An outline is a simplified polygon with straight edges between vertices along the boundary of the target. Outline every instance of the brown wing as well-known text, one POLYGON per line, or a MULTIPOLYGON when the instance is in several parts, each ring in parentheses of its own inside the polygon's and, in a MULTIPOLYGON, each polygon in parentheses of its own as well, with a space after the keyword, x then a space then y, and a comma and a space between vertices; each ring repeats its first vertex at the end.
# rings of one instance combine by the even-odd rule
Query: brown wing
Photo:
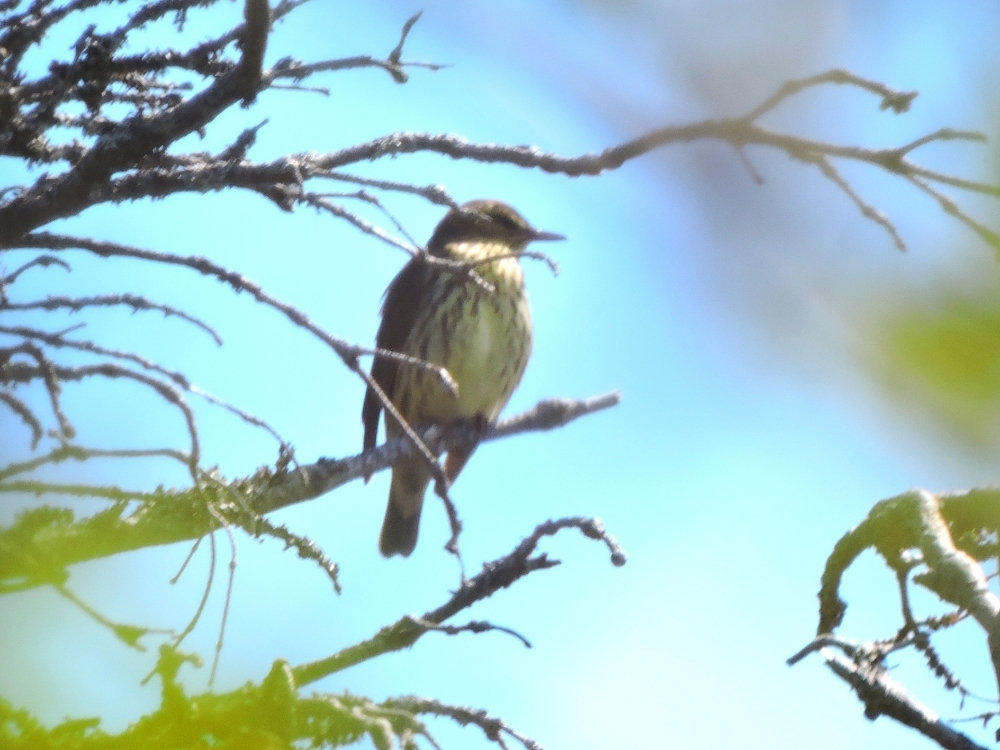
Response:
MULTIPOLYGON (((401 352, 431 289, 430 275, 435 271, 426 264, 411 259, 388 285, 382 309, 382 319, 376 338, 376 348, 401 352)), ((376 443, 379 419, 383 406, 375 392, 368 387, 363 404, 362 417, 364 428, 364 439, 363 446, 365 450, 374 447, 376 443)), ((375 356, 371 372, 373 379, 388 396, 392 397, 398 365, 396 361, 375 356)))

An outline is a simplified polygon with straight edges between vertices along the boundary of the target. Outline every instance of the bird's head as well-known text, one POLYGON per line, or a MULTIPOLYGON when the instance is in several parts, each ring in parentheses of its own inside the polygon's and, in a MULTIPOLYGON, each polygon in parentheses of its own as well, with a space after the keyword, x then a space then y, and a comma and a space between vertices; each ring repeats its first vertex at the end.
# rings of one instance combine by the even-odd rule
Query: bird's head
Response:
POLYGON ((562 235, 538 230, 532 227, 515 209, 503 202, 494 200, 473 200, 450 210, 437 226, 427 247, 432 254, 442 255, 447 253, 446 246, 458 243, 471 243, 478 242, 505 246, 512 252, 521 252, 530 242, 562 240, 566 238, 562 235))

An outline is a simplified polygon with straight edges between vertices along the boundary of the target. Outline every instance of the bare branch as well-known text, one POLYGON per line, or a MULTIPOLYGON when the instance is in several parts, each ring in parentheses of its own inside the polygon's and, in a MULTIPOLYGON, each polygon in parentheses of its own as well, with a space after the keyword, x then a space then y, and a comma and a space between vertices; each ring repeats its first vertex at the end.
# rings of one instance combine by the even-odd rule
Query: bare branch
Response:
POLYGON ((464 632, 470 632, 476 634, 493 631, 504 632, 519 640, 527 648, 531 648, 531 643, 524 636, 510 628, 500 626, 484 621, 471 621, 461 626, 452 626, 433 623, 415 617, 411 617, 415 624, 430 631, 440 632, 450 635, 457 635, 464 632))
POLYGON ((320 195, 312 193, 304 193, 301 197, 302 202, 340 218, 344 219, 364 233, 374 237, 394 247, 401 249, 409 255, 414 255, 418 249, 393 237, 378 226, 374 225, 341 206, 330 202, 320 195))
MULTIPOLYGON (((186 160, 186 168, 144 171, 99 184, 89 193, 89 204, 164 195, 182 191, 202 191, 238 187, 255 190, 288 211, 297 203, 316 203, 305 198, 304 181, 313 178, 344 179, 340 167, 392 155, 427 152, 490 163, 506 163, 574 176, 601 173, 662 146, 695 140, 723 140, 742 153, 750 144, 776 148, 797 159, 816 164, 871 219, 888 231, 897 245, 902 242, 892 225, 839 177, 830 159, 847 159, 866 163, 908 179, 919 178, 993 196, 1000 195, 1000 187, 927 169, 908 160, 908 155, 918 147, 937 140, 980 140, 981 134, 944 128, 897 148, 874 149, 833 144, 770 131, 755 122, 761 114, 804 88, 825 83, 850 84, 882 96, 883 106, 902 112, 916 94, 896 92, 883 85, 840 70, 813 77, 788 83, 776 95, 744 117, 709 120, 680 126, 666 127, 599 153, 567 158, 533 148, 471 143, 457 136, 410 133, 398 133, 327 155, 297 154, 265 165, 206 158, 196 161, 186 160)), ((403 190, 445 205, 446 201, 435 188, 420 188, 361 178, 345 179, 389 190, 403 190)), ((337 205, 320 206, 369 233, 398 246, 389 236, 337 205)), ((980 225, 945 207, 990 241, 980 225)), ((0 231, 0 243, 7 241, 0 231)))
POLYGON ((0 326, 0 333, 38 340, 49 346, 60 348, 68 348, 111 357, 117 359, 133 362, 148 370, 164 375, 180 387, 233 414, 248 424, 266 431, 281 445, 283 450, 290 450, 288 442, 267 422, 217 397, 190 383, 183 373, 167 369, 133 352, 111 349, 96 345, 91 342, 65 339, 62 334, 55 334, 28 328, 0 326))
MULTIPOLYGON (((36 496, 55 495, 72 497, 105 499, 114 502, 147 501, 156 501, 163 498, 162 493, 129 490, 114 486, 74 484, 61 484, 41 481, 19 480, 0 484, 0 493, 30 495, 36 496)), ((50 582, 47 580, 28 583, 27 588, 50 582)), ((101 557, 117 553, 113 550, 96 556, 101 557)), ((139 545, 139 547, 154 545, 139 545)), ((86 555, 80 560, 87 559, 86 555)), ((5 532, 0 531, 0 536, 5 532)))
POLYGON ((273 81, 289 78, 299 81, 315 73, 367 67, 378 67, 389 73, 397 84, 405 84, 409 78, 405 68, 410 67, 418 67, 436 71, 449 66, 424 62, 403 62, 401 58, 403 47, 409 33, 422 14, 422 11, 412 16, 403 26, 399 42, 386 59, 381 60, 367 55, 309 64, 284 60, 265 74, 262 87, 268 87, 273 81))
POLYGON ((391 181, 366 178, 339 172, 331 172, 321 175, 323 178, 367 186, 389 191, 406 193, 421 196, 433 204, 451 208, 458 208, 459 204, 449 195, 443 185, 430 185, 422 187, 391 181))
POLYGON ((449 67, 448 65, 425 62, 381 60, 368 55, 361 55, 352 57, 309 64, 290 60, 284 61, 271 70, 266 71, 262 87, 271 87, 275 81, 290 79, 298 81, 317 73, 372 67, 380 68, 388 72, 397 83, 405 83, 410 79, 404 68, 417 67, 435 71, 449 67))
MULTIPOLYGON (((903 686, 891 677, 889 671, 879 663, 866 660, 856 647, 845 648, 845 652, 853 658, 847 659, 821 646, 821 653, 830 669, 853 688, 864 705, 866 718, 873 720, 882 715, 888 716, 920 732, 948 750, 986 750, 967 736, 953 729, 940 719, 938 715, 912 697, 903 686)), ((834 639, 827 637, 827 645, 840 646, 834 639)))
POLYGON ((329 657, 292 668, 295 685, 301 687, 354 665, 388 652, 410 647, 428 630, 427 623, 436 626, 463 610, 505 588, 532 572, 557 566, 560 561, 549 559, 545 553, 532 557, 542 537, 554 535, 563 528, 578 528, 588 537, 604 541, 612 551, 612 562, 616 565, 624 564, 624 555, 596 519, 568 518, 542 524, 510 553, 492 562, 484 564, 482 571, 472 579, 464 580, 461 586, 446 603, 418 618, 408 616, 381 630, 373 637, 363 642, 349 647, 329 657))
POLYGON ((70 266, 63 260, 54 256, 44 254, 35 257, 4 277, 0 277, 0 288, 12 285, 23 272, 33 267, 47 267, 53 265, 57 265, 63 268, 67 271, 71 270, 70 266))
POLYGON ((844 192, 848 197, 858 208, 864 217, 872 221, 886 230, 896 247, 901 251, 906 251, 906 246, 894 224, 881 212, 876 209, 859 196, 845 178, 844 179, 828 159, 818 156, 814 162, 825 176, 844 192))
MULTIPOLYGON (((575 157, 563 157, 531 147, 515 147, 471 143, 458 136, 400 133, 323 156, 304 154, 267 165, 241 165, 230 173, 230 186, 248 187, 276 200, 285 208, 290 200, 301 200, 301 188, 297 187, 289 194, 288 187, 311 177, 325 177, 346 165, 398 154, 428 152, 489 163, 508 163, 571 176, 594 175, 620 167, 625 162, 667 145, 696 140, 723 140, 742 153, 746 146, 759 145, 778 149, 801 161, 830 166, 823 173, 846 193, 865 215, 893 234, 892 225, 876 210, 861 200, 853 190, 845 190, 846 181, 833 178, 829 159, 840 158, 869 164, 912 180, 921 178, 992 196, 1000 195, 1000 187, 949 175, 914 164, 906 156, 917 145, 944 138, 953 131, 939 131, 900 148, 875 149, 853 146, 844 146, 773 132, 743 118, 704 121, 685 126, 667 127, 603 152, 575 157)), ((208 173, 200 172, 197 184, 181 174, 162 176, 160 190, 170 191, 215 189, 208 173), (172 186, 167 188, 163 180, 168 180, 172 186)), ((948 211, 973 228, 988 241, 993 242, 968 216, 945 207, 948 211)), ((117 188, 134 198, 145 194, 138 186, 121 182, 117 188)), ((359 222, 353 222, 368 233, 380 236, 359 222)), ((963 133, 963 138, 972 139, 979 134, 963 133)))
MULTIPOLYGON (((97 376, 115 379, 120 378, 129 379, 147 386, 153 390, 165 400, 180 410, 186 422, 191 444, 189 464, 192 472, 196 473, 200 455, 200 445, 195 417, 193 412, 180 392, 167 383, 113 363, 105 363, 72 367, 47 364, 34 367, 17 363, 9 363, 2 371, 5 381, 15 383, 26 383, 36 379, 57 378, 56 382, 67 381, 77 381, 97 376)), ((54 400, 54 408, 58 417, 62 414, 58 409, 58 401, 54 400)))
POLYGON ((419 11, 407 20, 402 28, 400 38, 397 45, 390 53, 387 59, 391 63, 398 65, 402 54, 403 47, 408 36, 413 27, 422 15, 422 11, 419 11))
POLYGON ((897 149, 899 153, 906 154, 922 146, 933 142, 940 141, 962 140, 967 141, 985 143, 987 140, 985 134, 975 131, 961 131, 948 128, 944 128, 919 138, 897 149))
MULTIPOLYGON (((209 541, 209 552, 210 556, 207 575, 201 598, 191 618, 183 630, 172 640, 172 646, 175 650, 194 629, 199 621, 206 605, 213 585, 216 565, 217 547, 214 532, 217 528, 213 525, 206 535, 209 541)), ((204 506, 206 513, 210 519, 210 524, 215 520, 212 516, 210 502, 206 502, 204 506)))
POLYGON ((559 276, 559 264, 544 252, 529 250, 524 250, 515 253, 494 255, 470 261, 453 261, 432 256, 426 256, 426 261, 432 264, 447 267, 453 267, 459 270, 471 269, 508 258, 515 258, 520 259, 525 258, 542 261, 546 264, 554 276, 559 276))
POLYGON ((5 384, 24 383, 37 378, 43 382, 48 395, 52 411, 59 425, 60 436, 64 439, 72 439, 75 435, 75 430, 61 409, 61 380, 56 367, 37 346, 27 341, 23 341, 12 347, 0 348, 0 381, 5 384), (18 354, 24 354, 35 360, 36 365, 32 367, 12 361, 12 357, 18 354))
POLYGON ((269 4, 267 0, 245 0, 244 9, 245 24, 240 38, 237 43, 242 52, 242 57, 236 69, 236 87, 243 96, 243 106, 247 107, 252 103, 260 89, 262 78, 262 67, 271 21, 269 4))
POLYGON ((45 455, 24 462, 10 464, 0 470, 0 481, 32 471, 49 464, 56 464, 69 460, 84 461, 96 458, 138 458, 165 457, 173 459, 185 465, 189 463, 190 457, 182 452, 170 449, 94 449, 62 443, 45 455))
POLYGON ((222 339, 213 328, 199 319, 177 308, 167 305, 152 302, 143 296, 125 293, 121 294, 74 298, 63 296, 50 296, 43 300, 17 303, 7 302, 0 305, 0 311, 50 310, 65 309, 78 312, 86 308, 113 306, 127 306, 132 308, 133 312, 141 311, 160 311, 167 317, 174 316, 186 321, 209 334, 218 346, 223 344, 222 339))
POLYGON ((910 182, 935 199, 943 210, 970 228, 986 242, 993 247, 998 256, 1000 256, 1000 235, 975 220, 962 210, 954 201, 930 186, 928 182, 915 175, 907 177, 910 182))
POLYGON ((144 5, 130 17, 127 23, 114 31, 112 35, 116 37, 125 37, 129 32, 143 27, 171 13, 177 14, 177 26, 182 26, 184 22, 184 15, 188 9, 199 5, 206 6, 213 4, 219 0, 157 0, 144 5))
POLYGON ((24 424, 28 426, 32 433, 31 445, 32 451, 36 448, 44 433, 41 423, 32 411, 24 402, 17 398, 12 394, 4 390, 0 390, 0 402, 2 402, 21 419, 24 424))
POLYGON ((852 86, 866 90, 882 98, 880 109, 892 109, 894 113, 901 114, 907 111, 919 92, 900 92, 892 89, 879 82, 863 78, 843 69, 836 69, 811 77, 788 81, 781 86, 778 91, 745 116, 745 120, 753 122, 774 109, 789 98, 808 88, 829 83, 852 86))
MULTIPOLYGON (((235 536, 231 527, 222 516, 215 512, 213 507, 209 506, 209 510, 220 524, 225 532, 230 546, 230 559, 226 590, 221 618, 208 683, 209 688, 213 686, 221 656, 231 603, 237 565, 237 548, 235 536)), ((209 541, 214 540, 214 536, 209 541)))
POLYGON ((129 647, 143 653, 147 649, 138 641, 142 636, 153 633, 162 634, 172 634, 172 630, 159 628, 147 628, 117 623, 109 619, 76 595, 63 584, 57 583, 53 585, 60 595, 82 611, 95 621, 112 632, 115 636, 129 647))
POLYGON ((293 532, 283 525, 276 525, 261 516, 256 516, 253 521, 261 535, 266 535, 282 541, 285 545, 285 549, 294 548, 300 558, 312 560, 326 573, 332 584, 337 594, 341 593, 341 586, 339 580, 339 566, 328 557, 318 545, 307 537, 293 532))
MULTIPOLYGON (((127 257, 190 268, 225 283, 238 292, 246 291, 257 301, 281 312, 295 325, 308 331, 334 350, 348 368, 362 378, 378 397, 387 413, 398 421, 405 435, 415 446, 418 454, 425 460, 437 481, 444 481, 443 470, 431 452, 370 375, 358 365, 358 357, 374 351, 363 347, 358 347, 333 336, 318 326, 304 313, 289 304, 279 301, 242 275, 224 268, 202 257, 192 256, 180 256, 135 248, 108 242, 42 233, 24 236, 18 243, 18 247, 34 247, 52 250, 82 249, 103 257, 127 257)), ((444 387, 453 389, 453 382, 445 369, 426 362, 427 369, 436 373, 444 387)))
POLYGON ((503 748, 507 748, 502 738, 505 734, 515 739, 528 750, 543 750, 539 744, 515 731, 502 720, 488 715, 484 710, 445 704, 435 700, 414 696, 403 696, 385 701, 383 705, 402 709, 415 714, 428 714, 450 718, 463 726, 471 724, 480 728, 489 740, 498 744, 503 748))

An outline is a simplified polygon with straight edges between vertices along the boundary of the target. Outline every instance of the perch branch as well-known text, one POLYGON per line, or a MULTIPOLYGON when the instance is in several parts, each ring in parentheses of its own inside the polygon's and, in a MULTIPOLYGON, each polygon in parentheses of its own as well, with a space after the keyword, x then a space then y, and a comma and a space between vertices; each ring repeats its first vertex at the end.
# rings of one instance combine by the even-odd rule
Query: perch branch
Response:
MULTIPOLYGON (((35 494, 58 493, 107 498, 120 501, 139 500, 133 507, 121 501, 100 514, 76 521, 58 516, 28 514, 0 533, 0 591, 15 584, 22 589, 47 583, 68 565, 141 548, 197 539, 219 526, 206 512, 207 502, 233 525, 244 526, 247 507, 257 517, 319 496, 347 482, 390 467, 400 456, 412 455, 413 445, 401 437, 355 456, 339 460, 325 459, 277 473, 264 470, 249 478, 232 482, 221 491, 209 484, 188 490, 139 493, 113 488, 70 486, 28 481, 0 481, 0 494, 16 492, 35 494), (242 500, 235 504, 229 488, 242 500)), ((542 402, 527 412, 499 423, 480 440, 486 442, 525 432, 551 429, 618 403, 617 393, 580 401, 556 399, 542 402)), ((481 438, 473 424, 460 424, 448 432, 436 427, 421 431, 436 450, 444 450, 451 444, 468 446, 481 438)))

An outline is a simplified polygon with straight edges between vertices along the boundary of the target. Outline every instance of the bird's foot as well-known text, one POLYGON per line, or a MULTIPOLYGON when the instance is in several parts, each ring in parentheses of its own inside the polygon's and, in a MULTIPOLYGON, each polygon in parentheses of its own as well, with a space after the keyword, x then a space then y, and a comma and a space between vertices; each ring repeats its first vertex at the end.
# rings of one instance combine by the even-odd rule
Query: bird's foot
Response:
POLYGON ((473 427, 480 438, 484 436, 490 427, 490 423, 486 416, 481 412, 477 412, 472 420, 473 427))

